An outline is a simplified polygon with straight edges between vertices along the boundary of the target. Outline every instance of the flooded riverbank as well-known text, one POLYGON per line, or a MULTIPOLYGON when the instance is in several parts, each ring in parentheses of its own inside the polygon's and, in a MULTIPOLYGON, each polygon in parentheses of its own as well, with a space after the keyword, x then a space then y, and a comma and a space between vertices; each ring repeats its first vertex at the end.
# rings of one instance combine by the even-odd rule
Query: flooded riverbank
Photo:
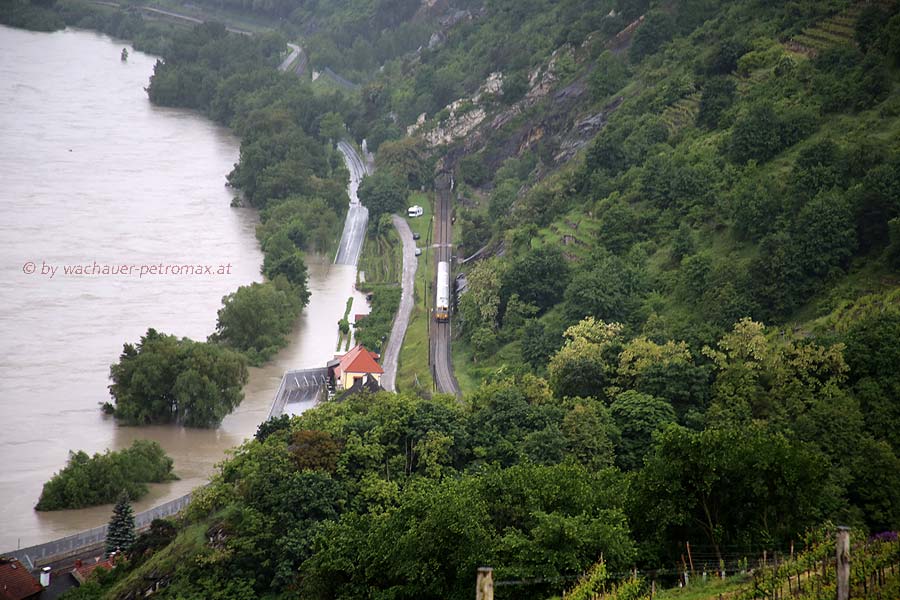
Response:
POLYGON ((43 482, 64 466, 69 449, 95 452, 126 447, 135 439, 156 439, 174 459, 180 481, 152 486, 152 492, 134 506, 139 511, 187 492, 204 482, 229 449, 251 435, 266 415, 284 369, 318 366, 334 354, 337 337, 336 323, 355 282, 355 267, 331 265, 331 257, 308 257, 311 299, 298 322, 290 346, 265 368, 252 369, 243 404, 214 431, 164 427, 123 428, 99 412, 98 405, 108 399, 108 370, 126 342, 135 342, 148 328, 201 340, 213 331, 222 296, 260 278, 261 255, 254 234, 257 218, 253 210, 233 208, 224 177, 238 159, 239 141, 226 130, 191 112, 151 106, 144 91, 156 58, 130 50, 127 63, 120 60, 122 43, 85 31, 35 33, 0 27, 0 137, 0 204, 6 216, 0 223, 0 412, 3 418, 0 447, 6 466, 0 473, 0 551, 31 545, 99 525, 108 519, 110 507, 51 513, 33 512, 43 482), (144 265, 229 265, 220 273, 214 267, 197 275, 141 272, 144 265), (129 272, 65 273, 65 265, 132 265, 129 272))

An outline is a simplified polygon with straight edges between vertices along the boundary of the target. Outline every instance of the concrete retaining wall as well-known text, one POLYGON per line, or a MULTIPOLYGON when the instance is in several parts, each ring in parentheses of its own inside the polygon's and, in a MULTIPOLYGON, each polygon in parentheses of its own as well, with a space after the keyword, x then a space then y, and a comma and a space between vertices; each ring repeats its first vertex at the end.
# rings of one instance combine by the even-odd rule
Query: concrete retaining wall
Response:
MULTIPOLYGON (((2 556, 11 556, 17 558, 30 569, 34 569, 52 561, 77 553, 94 546, 101 546, 105 543, 107 524, 97 527, 53 541, 14 551, 4 552, 2 556)), ((175 499, 135 515, 135 525, 138 530, 146 529, 154 519, 170 516, 177 513, 188 505, 191 498, 191 493, 175 499)))

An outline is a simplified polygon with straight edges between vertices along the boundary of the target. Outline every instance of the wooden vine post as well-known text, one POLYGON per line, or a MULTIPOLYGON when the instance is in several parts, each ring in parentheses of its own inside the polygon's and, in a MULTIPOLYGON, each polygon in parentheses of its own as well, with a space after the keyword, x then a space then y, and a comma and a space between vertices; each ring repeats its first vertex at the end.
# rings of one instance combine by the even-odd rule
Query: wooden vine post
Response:
POLYGON ((492 568, 488 567, 480 567, 477 572, 476 591, 476 600, 493 600, 494 596, 493 589, 492 568))
POLYGON ((837 533, 836 542, 837 600, 849 600, 850 590, 850 527, 840 526, 837 533))

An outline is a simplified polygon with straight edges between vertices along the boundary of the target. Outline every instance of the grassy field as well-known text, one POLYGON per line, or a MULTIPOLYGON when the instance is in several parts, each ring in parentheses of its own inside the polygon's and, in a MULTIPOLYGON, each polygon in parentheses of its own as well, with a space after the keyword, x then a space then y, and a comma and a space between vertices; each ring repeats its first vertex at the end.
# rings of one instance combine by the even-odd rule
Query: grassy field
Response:
POLYGON ((660 600, 702 600, 724 598, 729 598, 747 585, 750 580, 748 575, 736 575, 725 579, 711 577, 705 582, 700 581, 692 582, 690 586, 683 588, 671 588, 660 591, 654 598, 660 600))
POLYGON ((402 251, 400 241, 395 229, 391 228, 379 236, 367 236, 365 240, 359 263, 359 271, 364 273, 366 283, 372 284, 387 283, 400 284, 400 273, 402 266, 402 251))
POLYGON ((357 287, 361 291, 372 294, 370 313, 355 327, 355 341, 374 351, 381 352, 383 344, 390 332, 400 300, 400 275, 402 267, 402 253, 400 241, 396 230, 392 227, 388 227, 381 234, 367 236, 360 256, 357 287))

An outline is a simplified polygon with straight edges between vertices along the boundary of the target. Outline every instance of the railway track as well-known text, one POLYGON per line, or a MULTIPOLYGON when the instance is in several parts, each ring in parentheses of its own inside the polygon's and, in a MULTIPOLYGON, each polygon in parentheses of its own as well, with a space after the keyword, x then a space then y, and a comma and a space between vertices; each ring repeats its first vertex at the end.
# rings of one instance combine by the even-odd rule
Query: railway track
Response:
MULTIPOLYGON (((444 393, 453 393, 459 398, 461 395, 458 383, 453 373, 451 350, 452 317, 446 322, 432 321, 430 347, 432 362, 433 377, 437 391, 444 393)), ((439 262, 445 261, 452 265, 451 181, 448 175, 442 174, 436 180, 436 196, 434 236, 435 274, 439 262)), ((432 281, 432 289, 436 289, 432 281)))

